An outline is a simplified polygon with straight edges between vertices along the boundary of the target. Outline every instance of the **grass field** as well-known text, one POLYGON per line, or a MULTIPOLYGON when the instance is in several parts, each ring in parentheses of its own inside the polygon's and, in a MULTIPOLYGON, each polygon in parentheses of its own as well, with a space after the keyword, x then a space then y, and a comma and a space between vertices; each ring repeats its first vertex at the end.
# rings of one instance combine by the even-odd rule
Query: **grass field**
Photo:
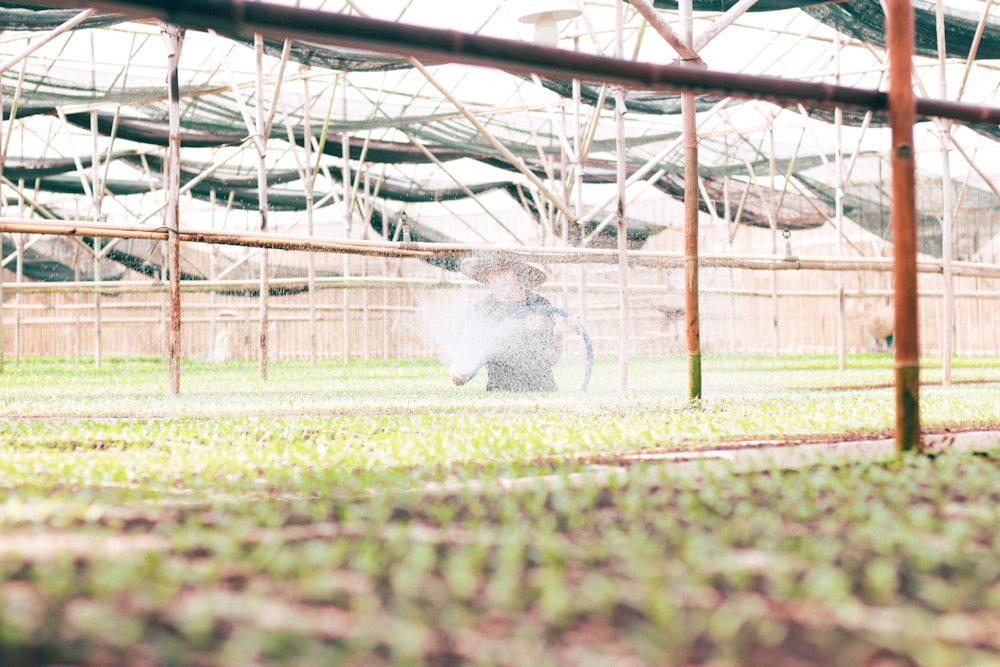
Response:
MULTIPOLYGON (((832 455, 792 468, 759 462, 742 468, 720 460, 664 461, 661 455, 773 445, 776 452, 834 441, 891 437, 896 419, 891 357, 853 356, 844 372, 830 356, 734 357, 705 358, 702 402, 688 403, 685 357, 632 360, 628 391, 620 392, 617 362, 599 358, 588 393, 576 390, 578 367, 564 370, 565 391, 552 395, 489 395, 481 377, 459 389, 437 360, 394 362, 272 362, 263 381, 256 363, 184 364, 179 396, 168 395, 168 371, 158 360, 105 360, 101 367, 56 359, 9 361, 0 376, 0 665, 454 665, 872 665, 971 666, 1000 665, 1000 450, 995 444, 907 457, 832 455)), ((951 387, 940 387, 941 369, 928 359, 922 369, 921 414, 925 432, 1000 431, 1000 358, 955 359, 951 387)))

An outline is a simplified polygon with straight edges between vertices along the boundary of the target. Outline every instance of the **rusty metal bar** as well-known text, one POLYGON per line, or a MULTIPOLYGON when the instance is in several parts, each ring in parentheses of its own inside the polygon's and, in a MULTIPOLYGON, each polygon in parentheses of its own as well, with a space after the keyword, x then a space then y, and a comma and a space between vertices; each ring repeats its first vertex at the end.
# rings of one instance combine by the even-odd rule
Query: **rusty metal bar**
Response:
MULTIPOLYGON (((235 0, 93 0, 87 3, 92 7, 137 18, 154 18, 196 29, 214 29, 223 34, 250 35, 256 32, 279 39, 291 38, 414 57, 430 63, 450 62, 491 67, 513 72, 617 83, 650 90, 680 91, 793 103, 799 102, 832 109, 836 107, 887 110, 889 106, 886 92, 766 76, 739 74, 623 60, 502 39, 329 12, 266 3, 235 0)), ((1000 124, 1000 106, 978 105, 931 99, 916 99, 917 115, 947 118, 969 123, 1000 124)), ((46 7, 78 8, 80 0, 43 0, 46 7)))
POLYGON ((920 431, 919 410, 919 344, 917 310, 917 253, 915 163, 913 132, 916 114, 912 84, 914 41, 913 10, 909 0, 888 0, 886 16, 889 63, 889 116, 892 138, 892 202, 891 217, 894 269, 894 330, 896 405, 896 448, 899 453, 914 451, 919 448, 920 431))

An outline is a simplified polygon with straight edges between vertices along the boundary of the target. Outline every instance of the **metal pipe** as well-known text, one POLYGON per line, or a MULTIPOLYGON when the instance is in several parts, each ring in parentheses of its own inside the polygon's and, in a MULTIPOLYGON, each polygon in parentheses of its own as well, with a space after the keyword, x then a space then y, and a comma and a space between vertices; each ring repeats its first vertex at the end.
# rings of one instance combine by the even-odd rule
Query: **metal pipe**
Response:
POLYGON ((913 10, 909 0, 887 0, 886 20, 890 78, 889 85, 889 116, 892 138, 892 200, 891 218, 894 270, 894 328, 896 413, 896 448, 898 453, 918 451, 920 435, 919 408, 919 361, 916 206, 913 130, 916 114, 912 85, 914 43, 913 10))
MULTIPOLYGON (((196 29, 214 29, 230 36, 257 33, 280 39, 288 38, 403 55, 437 63, 450 62, 498 68, 506 71, 566 78, 578 77, 590 81, 607 81, 650 90, 680 91, 791 103, 802 102, 831 109, 837 107, 888 110, 890 98, 886 92, 774 77, 731 73, 621 60, 491 37, 262 2, 244 2, 240 0, 215 0, 206 3, 187 0, 94 0, 88 4, 99 9, 139 18, 155 18, 196 29)), ((920 115, 949 118, 969 123, 1000 124, 1000 107, 960 103, 930 99, 917 99, 915 112, 920 115)), ((78 8, 79 0, 46 0, 46 6, 78 8)))

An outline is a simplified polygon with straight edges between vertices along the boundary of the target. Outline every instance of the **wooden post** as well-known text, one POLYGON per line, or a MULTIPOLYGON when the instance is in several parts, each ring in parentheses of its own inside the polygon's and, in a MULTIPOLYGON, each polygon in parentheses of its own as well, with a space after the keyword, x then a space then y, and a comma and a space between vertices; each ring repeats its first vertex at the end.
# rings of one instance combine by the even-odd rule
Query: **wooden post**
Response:
MULTIPOLYGON (((307 233, 311 239, 314 234, 314 173, 312 167, 312 146, 311 99, 309 91, 309 77, 303 77, 303 86, 304 101, 303 110, 303 146, 304 150, 303 171, 303 181, 306 203, 307 233)), ((309 353, 310 363, 315 366, 318 360, 317 308, 315 254, 310 252, 308 256, 308 298, 309 320, 309 353)))
MULTIPOLYGON (((589 140, 585 147, 583 132, 582 117, 581 83, 580 79, 574 77, 572 84, 574 128, 573 146, 577 161, 574 173, 574 208, 577 218, 575 222, 574 236, 583 239, 583 229, 579 220, 584 211, 583 190, 584 180, 583 176, 586 158, 589 147, 589 140)), ((578 310, 577 316, 582 324, 586 327, 587 319, 586 273, 586 265, 580 264, 577 268, 577 288, 578 310)), ((592 122, 596 123, 601 114, 601 106, 594 107, 592 122)), ((569 228, 570 223, 567 219, 566 224, 567 233, 564 242, 565 247, 570 247, 569 228)), ((580 44, 579 37, 575 37, 574 42, 574 50, 579 52, 580 44)), ((564 281, 569 286, 569 275, 566 271, 564 281)), ((602 90, 601 97, 602 103, 606 88, 602 90)), ((589 139, 594 135, 588 133, 589 139)))
MULTIPOLYGON (((956 326, 955 319, 955 308, 954 279, 952 269, 952 191, 949 156, 951 143, 950 122, 946 119, 938 119, 937 123, 941 137, 942 175, 941 201, 942 205, 942 259, 943 281, 943 332, 941 346, 942 368, 942 384, 948 387, 951 383, 951 374, 952 358, 956 348, 955 339, 956 326)), ((942 0, 936 0, 936 25, 941 99, 947 99, 946 55, 946 42, 942 0)))
MULTIPOLYGON (((768 214, 769 228, 771 232, 771 256, 778 256, 778 207, 776 195, 776 166, 773 117, 768 121, 769 155, 769 197, 768 214)), ((780 312, 778 296, 778 283, 777 272, 772 272, 770 276, 770 296, 772 335, 772 354, 776 357, 780 355, 781 346, 780 312)))
POLYGON ((916 113, 912 84, 914 41, 913 10, 909 0, 887 0, 886 27, 890 78, 888 94, 889 117, 892 136, 892 202, 891 217, 894 269, 894 330, 896 409, 896 448, 899 453, 918 450, 920 437, 919 406, 919 362, 916 207, 913 129, 916 113))
MULTIPOLYGON (((100 285, 102 278, 101 260, 103 254, 101 250, 103 240, 95 238, 93 247, 94 297, 94 346, 95 366, 99 368, 102 363, 102 298, 100 285)), ((94 221, 99 221, 101 205, 100 194, 100 163, 98 147, 99 136, 97 111, 93 109, 90 113, 90 126, 93 158, 92 156, 91 177, 92 215, 94 221)), ((90 44, 91 84, 96 90, 96 74, 94 32, 90 30, 90 44)), ((81 179, 86 179, 81 171, 81 179)))
POLYGON ((179 79, 178 75, 179 59, 183 40, 182 31, 177 26, 167 25, 164 29, 168 52, 169 133, 167 154, 168 172, 168 204, 166 212, 169 295, 169 327, 168 340, 169 362, 169 392, 175 395, 180 391, 181 319, 180 264, 179 209, 180 169, 180 140, 179 79))
MULTIPOLYGON (((263 86, 263 38, 258 32, 254 36, 256 60, 256 87, 255 91, 256 113, 256 126, 258 134, 258 179, 260 231, 265 234, 268 230, 268 190, 266 160, 267 124, 264 109, 263 86)), ((269 288, 268 271, 268 252, 265 247, 260 253, 259 270, 259 367, 261 379, 266 380, 268 369, 269 288)))
MULTIPOLYGON (((15 365, 20 365, 22 349, 22 312, 23 300, 21 294, 17 294, 14 301, 15 307, 13 361, 15 365)), ((25 234, 19 234, 15 236, 16 256, 16 283, 21 284, 24 282, 24 264, 25 234)))
MULTIPOLYGON (((345 131, 342 135, 342 174, 344 193, 343 200, 344 212, 344 238, 349 241, 351 237, 351 223, 353 214, 354 198, 350 160, 350 134, 345 131)), ((350 300, 349 291, 345 289, 341 293, 341 335, 343 343, 342 352, 342 359, 346 362, 350 360, 350 300)), ((346 278, 351 275, 349 256, 344 255, 342 266, 342 275, 346 278)), ((344 117, 348 117, 347 110, 346 79, 345 80, 345 91, 342 104, 344 117)))
MULTIPOLYGON (((685 267, 685 305, 686 341, 688 356, 688 397, 691 402, 702 399, 702 377, 700 339, 699 266, 699 196, 698 183, 699 177, 697 129, 695 95, 691 92, 682 92, 681 105, 685 154, 684 169, 684 245, 685 267)), ((682 38, 689 45, 693 45, 693 4, 691 0, 682 0, 679 5, 682 38)))
MULTIPOLYGON (((3 262, 2 241, 0 239, 0 373, 3 373, 5 366, 5 339, 3 322, 4 318, 4 278, 3 274, 4 270, 3 262)), ((0 188, 0 194, 2 194, 2 188, 0 188)))
MULTIPOLYGON (((616 173, 617 189, 617 240, 619 275, 619 383, 621 391, 626 391, 628 387, 628 356, 629 352, 628 329, 628 271, 627 248, 626 185, 625 126, 624 122, 625 106, 625 87, 621 84, 615 84, 613 91, 615 100, 617 167, 616 173)), ((625 5, 624 0, 617 0, 616 7, 615 34, 616 32, 615 57, 620 60, 623 58, 623 36, 625 5)))
MULTIPOLYGON (((3 322, 4 318, 4 297, 3 290, 4 282, 3 271, 4 273, 2 235, 0 235, 0 373, 3 373, 5 366, 5 339, 3 322)), ((6 216, 7 212, 6 195, 2 182, 0 180, 0 214, 6 216)), ((0 177, 2 177, 6 159, 6 150, 0 153, 0 177)), ((0 117, 0 145, 3 145, 3 130, 2 117, 0 117)), ((0 89, 0 109, 3 101, 2 89, 0 89)))
MULTIPOLYGON (((834 111, 835 115, 836 154, 835 159, 836 178, 835 203, 835 216, 837 231, 837 258, 842 258, 845 252, 844 207, 844 175, 842 138, 843 110, 838 106, 834 111)), ((837 272, 836 276, 837 292, 837 335, 838 369, 842 371, 846 370, 847 344, 846 346, 847 326, 845 288, 845 278, 843 272, 837 272)), ((834 34, 834 42, 836 70, 835 75, 837 84, 840 85, 841 69, 841 41, 839 32, 834 34)))

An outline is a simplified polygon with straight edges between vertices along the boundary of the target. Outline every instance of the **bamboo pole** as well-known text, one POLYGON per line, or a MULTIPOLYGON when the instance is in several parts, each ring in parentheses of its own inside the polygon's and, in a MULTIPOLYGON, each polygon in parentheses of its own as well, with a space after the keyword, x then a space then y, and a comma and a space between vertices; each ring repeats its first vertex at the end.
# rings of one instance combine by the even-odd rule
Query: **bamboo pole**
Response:
POLYGON ((500 153, 503 158, 536 187, 538 191, 564 215, 572 217, 573 213, 565 201, 550 190, 525 164, 523 160, 514 154, 495 138, 485 125, 460 101, 444 86, 434 77, 420 61, 412 57, 407 60, 468 120, 482 137, 495 149, 500 153))
MULTIPOLYGON (((311 238, 314 234, 314 183, 315 173, 312 167, 312 140, 311 97, 309 93, 309 77, 303 77, 303 94, 305 101, 303 108, 303 148, 304 152, 303 181, 306 203, 307 234, 311 238)), ((310 363, 315 366, 318 362, 318 345, 315 253, 309 253, 308 262, 309 345, 310 363)))
MULTIPOLYGON (((767 136, 770 143, 768 163, 769 167, 769 179, 768 183, 769 205, 767 209, 767 216, 769 225, 772 255, 778 255, 777 228, 777 220, 778 210, 776 200, 776 173, 773 116, 768 122, 767 136)), ((770 283, 771 293, 770 297, 772 334, 772 352, 775 357, 779 356, 781 347, 780 310, 778 300, 778 277, 775 271, 770 276, 770 283)))
MULTIPOLYGON (((941 348, 942 366, 942 386, 949 386, 951 382, 952 357, 956 348, 955 339, 956 325, 955 321, 954 284, 951 268, 953 249, 953 234, 951 205, 952 199, 952 188, 950 172, 950 159, 951 137, 949 121, 940 118, 937 122, 941 143, 942 175, 941 197, 942 207, 942 258, 944 289, 945 296, 942 304, 943 324, 941 348)), ((947 98, 946 57, 946 42, 942 0, 936 0, 936 24, 940 94, 943 98, 947 98)))
MULTIPOLYGON (((388 357, 389 347, 389 329, 390 323, 388 309, 390 301, 389 289, 384 287, 381 289, 382 303, 382 349, 384 358, 388 357)), ((391 261, 386 257, 381 263, 382 269, 382 276, 389 276, 391 273, 391 261)), ((388 240, 388 225, 382 224, 381 235, 382 240, 388 240)), ((388 213, 388 207, 382 202, 380 213, 385 220, 388 213)))
MULTIPOLYGON (((681 94, 683 134, 685 151, 684 172, 685 176, 684 225, 685 287, 685 317, 686 345, 688 356, 688 399, 693 402, 702 399, 702 379, 699 289, 699 196, 698 185, 699 177, 697 123, 694 92, 685 92, 681 94)), ((693 45, 693 9, 691 0, 681 0, 680 5, 680 19, 683 37, 688 45, 693 45)), ((693 63, 684 63, 687 68, 693 69, 693 63)))
MULTIPOLYGON (((224 355, 220 358, 217 342, 219 334, 217 313, 218 297, 217 292, 212 292, 210 298, 210 321, 208 341, 212 351, 209 357, 211 361, 224 361, 228 355, 228 343, 224 355)), ((213 279, 217 276, 218 247, 213 245, 209 257, 209 276, 213 279)), ((214 188, 210 192, 210 201, 211 221, 214 227, 216 212, 216 202, 217 194, 214 188)))
MULTIPOLYGON (((101 312, 102 300, 100 285, 102 279, 101 246, 103 242, 99 239, 94 239, 93 252, 94 310, 94 358, 95 366, 100 368, 102 364, 102 336, 103 332, 101 312)), ((100 182, 100 159, 98 146, 99 138, 97 123, 97 111, 90 111, 90 129, 92 148, 91 183, 91 213, 95 221, 99 220, 101 211, 100 182)), ((94 32, 90 31, 90 42, 91 85, 96 90, 96 46, 94 42, 94 32)), ((81 170, 80 175, 81 181, 86 181, 86 174, 81 170)))
POLYGON ((168 204, 166 214, 169 296, 169 318, 168 341, 169 369, 169 392, 176 396, 180 391, 181 332, 180 244, 180 211, 179 200, 181 152, 178 67, 183 40, 182 29, 168 24, 164 29, 168 54, 169 122, 168 155, 168 204))
MULTIPOLYGON (((593 132, 589 131, 585 142, 582 130, 582 116, 581 81, 574 77, 572 84, 574 128, 574 149, 577 159, 573 174, 574 205, 577 218, 581 216, 584 208, 583 195, 584 180, 583 175, 586 160, 592 145, 593 132)), ((587 279, 585 266, 580 265, 577 278, 579 310, 578 317, 581 323, 586 327, 587 319, 587 308, 586 289, 587 279)), ((600 116, 607 87, 602 87, 600 103, 594 109, 591 118, 591 129, 595 127, 600 116)), ((570 244, 569 233, 569 221, 564 216, 564 225, 565 233, 564 244, 567 248, 570 244)), ((574 41, 574 49, 578 51, 580 46, 578 36, 574 41)), ((582 233, 582 228, 574 229, 574 234, 582 233)))
MULTIPOLYGON (((5 357, 4 308, 4 263, 2 238, 0 238, 0 375, 5 371, 5 357)), ((0 214, 7 215, 6 195, 4 185, 5 179, 3 175, 7 155, 3 132, 3 123, 0 121, 0 145, 3 149, 0 153, 0 214)), ((2 110, 3 94, 0 86, 0 108, 2 110)), ((13 116, 13 110, 10 115, 13 116)))
MULTIPOLYGON (((690 31, 686 29, 684 23, 683 8, 681 18, 681 35, 676 34, 671 27, 656 11, 655 7, 647 0, 630 0, 630 3, 656 31, 679 55, 683 60, 703 64, 703 62, 695 49, 691 47, 690 31)), ((758 0, 743 0, 752 4, 758 0)))
MULTIPOLYGON (((366 360, 370 359, 370 346, 369 342, 370 324, 369 292, 366 290, 362 292, 362 358, 366 360)), ((365 195, 369 200, 373 199, 373 193, 370 175, 370 171, 366 169, 364 172, 364 191, 365 195)), ((366 206, 362 222, 367 228, 371 221, 372 209, 370 206, 366 206)), ((368 277, 368 266, 366 257, 361 257, 361 273, 362 277, 368 277)))
MULTIPOLYGON (((180 242, 212 243, 232 246, 403 258, 437 258, 460 257, 483 248, 477 244, 402 242, 377 240, 332 241, 254 232, 227 233, 210 230, 183 229, 175 233, 180 242)), ((772 271, 828 270, 889 272, 894 270, 892 258, 853 258, 759 255, 699 254, 699 264, 709 267, 728 267, 772 271)), ((46 221, 0 218, 0 232, 62 235, 73 237, 107 237, 166 241, 173 233, 163 226, 154 228, 93 223, 89 221, 46 221)), ((618 262, 617 250, 590 248, 560 248, 547 246, 495 245, 493 249, 518 255, 527 260, 542 263, 595 264, 613 264, 618 262)), ((653 268, 684 268, 684 254, 657 251, 629 250, 627 254, 630 266, 653 268)), ((1000 264, 953 261, 952 266, 954 275, 1000 278, 1000 264)), ((916 261, 917 272, 941 275, 943 269, 940 260, 925 260, 916 261)), ((106 283, 102 287, 109 290, 113 284, 106 283)))
MULTIPOLYGON (((16 293, 15 298, 15 309, 16 307, 14 326, 14 342, 13 361, 16 366, 20 364, 22 344, 21 328, 22 324, 21 311, 20 307, 22 304, 22 295, 16 293)), ((22 284, 24 280, 24 253, 25 239, 23 234, 15 236, 16 252, 17 256, 15 281, 22 284)))
MULTIPOLYGON (((735 232, 738 227, 739 211, 734 217, 731 204, 730 188, 731 178, 725 175, 723 183, 724 216, 727 227, 727 241, 730 254, 734 254, 735 232)), ((737 323, 737 312, 735 296, 730 296, 730 309, 734 316, 730 320, 729 324, 730 344, 731 351, 737 352, 737 337, 736 333, 737 323)), ((730 288, 735 288, 735 272, 730 268, 727 272, 730 288)), ((744 188, 744 200, 749 189, 749 182, 744 188)))
POLYGON ((708 43, 720 34, 757 3, 757 0, 739 0, 727 9, 722 16, 716 18, 709 27, 700 33, 692 45, 694 50, 699 53, 708 43))
MULTIPOLYGON (((844 209, 844 181, 843 148, 842 141, 843 111, 840 107, 834 110, 834 128, 836 144, 835 165, 836 176, 835 185, 835 216, 837 232, 837 256, 843 258, 845 251, 844 209)), ((847 362, 847 346, 846 335, 847 320, 844 276, 842 272, 837 272, 837 281, 838 300, 837 309, 837 335, 838 369, 842 371, 846 370, 847 362)), ((835 79, 838 84, 841 78, 841 61, 842 45, 839 31, 834 36, 835 79)))
POLYGON ((919 354, 916 214, 915 165, 913 130, 916 115, 912 85, 912 76, 914 45, 913 10, 909 0, 886 0, 886 26, 890 73, 889 92, 889 116, 892 135, 892 200, 891 216, 894 269, 894 329, 896 408, 896 448, 899 453, 914 451, 919 448, 920 432, 919 409, 919 354))
MULTIPOLYGON (((353 205, 355 193, 351 170, 349 144, 351 135, 346 131, 341 135, 342 147, 342 180, 344 192, 343 200, 344 234, 344 239, 351 239, 351 221, 354 209, 353 205)), ((346 290, 341 293, 341 321, 342 359, 346 362, 350 360, 350 338, 349 319, 350 297, 346 290)), ((344 277, 351 277, 349 258, 345 254, 342 265, 342 273, 344 277)), ((347 105, 346 82, 345 85, 345 92, 342 98, 342 113, 346 119, 348 112, 347 105)))
MULTIPOLYGON (((975 320, 981 324, 983 321, 983 307, 982 300, 976 298, 975 305, 976 316, 975 320)), ((986 347, 985 334, 981 325, 979 331, 979 354, 986 354, 986 347)), ((981 287, 981 279, 977 277, 974 281, 975 289, 976 292, 980 291, 981 287)), ((970 312, 970 321, 972 320, 972 316, 970 312)))
MULTIPOLYGON (((267 133, 267 121, 264 110, 263 77, 263 38, 259 33, 255 33, 254 38, 256 61, 256 82, 255 95, 256 127, 258 134, 258 173, 259 229, 265 235, 268 231, 268 191, 266 157, 267 133)), ((259 264, 259 368, 261 379, 266 381, 268 370, 269 287, 268 282, 269 276, 268 249, 264 248, 260 250, 259 264)))
MULTIPOLYGON (((458 287, 482 288, 480 284, 470 281, 457 281, 445 278, 422 278, 358 276, 346 277, 317 277, 316 289, 392 289, 403 288, 436 289, 453 289, 458 287)), ((184 293, 219 293, 254 292, 258 286, 255 279, 182 280, 184 293)), ((7 294, 52 294, 86 292, 93 290, 91 282, 42 282, 6 283, 7 294)), ((162 294, 169 288, 165 283, 158 281, 118 281, 104 283, 105 293, 109 295, 138 294, 162 294)), ((769 291, 759 289, 703 288, 700 293, 723 296, 732 295, 762 299, 769 297, 769 291)), ((272 288, 290 291, 305 292, 307 285, 306 278, 271 278, 272 288)), ((813 297, 836 301, 836 290, 785 290, 781 297, 813 297)), ((662 295, 664 285, 648 283, 638 284, 633 282, 630 286, 630 293, 653 296, 662 295)), ((958 291, 959 296, 1000 301, 1000 290, 976 290, 958 291)), ((862 290, 848 291, 847 296, 852 299, 869 299, 877 296, 892 297, 892 290, 862 290)), ((589 291, 609 294, 616 298, 618 283, 596 283, 588 287, 589 291)), ((944 298, 941 292, 924 291, 921 296, 930 299, 944 298)), ((562 282, 546 283, 546 290, 562 289, 562 282)), ((55 309, 90 308, 77 303, 55 309)), ((210 307, 199 302, 190 304, 189 308, 210 307)), ((324 308, 339 311, 339 305, 324 308)), ((38 309, 36 303, 24 307, 38 309)), ((984 327, 990 334, 993 327, 984 327)), ((682 258, 677 267, 682 267, 682 258)))
MULTIPOLYGON (((82 357, 82 323, 80 315, 80 310, 77 310, 74 325, 74 361, 77 366, 80 365, 82 357)), ((73 262, 74 278, 76 282, 80 282, 80 270, 81 244, 76 244, 73 262)), ((79 307, 83 302, 82 293, 78 293, 75 303, 79 307)))
MULTIPOLYGON (((502 229, 510 235, 514 240, 520 240, 517 234, 502 221, 491 208, 482 203, 478 197, 471 191, 462 179, 454 175, 453 170, 439 160, 426 146, 421 140, 406 130, 401 130, 411 144, 415 147, 437 167, 478 206, 502 229)), ((477 229, 471 225, 467 225, 470 230, 485 241, 485 236, 477 229)))
POLYGON ((85 9, 75 16, 49 31, 45 35, 38 39, 30 42, 28 47, 19 53, 0 64, 0 74, 7 71, 19 62, 25 60, 31 55, 57 37, 71 30, 92 16, 96 13, 96 9, 85 9))
MULTIPOLYGON (((619 389, 624 392, 628 387, 629 340, 628 329, 629 318, 628 305, 627 219, 626 214, 626 148, 624 116, 626 112, 625 101, 625 86, 616 84, 613 89, 615 104, 616 138, 617 232, 618 271, 619 287, 618 295, 619 315, 619 389)), ((615 16, 615 58, 623 59, 623 52, 625 1, 617 0, 615 16)))

